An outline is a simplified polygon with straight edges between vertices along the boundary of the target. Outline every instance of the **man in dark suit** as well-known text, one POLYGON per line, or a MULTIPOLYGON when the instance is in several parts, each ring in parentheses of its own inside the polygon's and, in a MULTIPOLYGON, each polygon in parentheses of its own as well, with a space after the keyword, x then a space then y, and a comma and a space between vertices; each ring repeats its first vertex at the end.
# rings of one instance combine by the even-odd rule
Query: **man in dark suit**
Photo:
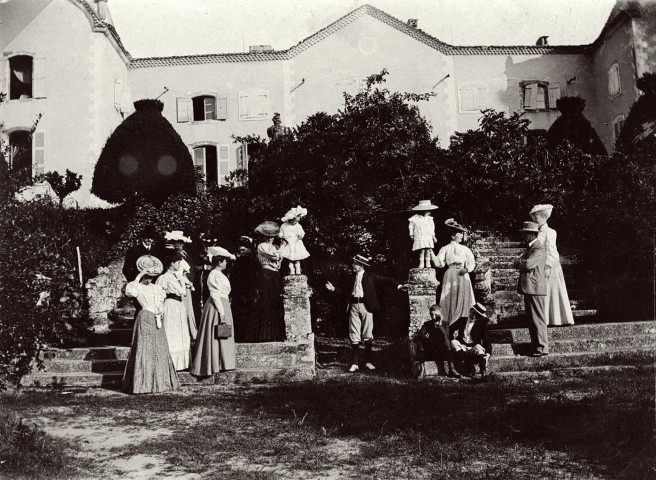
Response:
MULTIPOLYGON (((375 367, 372 362, 371 355, 373 339, 373 313, 380 310, 380 303, 378 298, 377 289, 388 285, 400 289, 405 289, 405 286, 400 284, 392 278, 382 276, 366 271, 364 267, 369 267, 370 259, 357 254, 353 259, 352 268, 353 278, 349 285, 351 294, 348 305, 349 325, 349 338, 352 349, 352 362, 349 372, 355 372, 359 370, 360 343, 364 344, 364 355, 365 369, 372 371, 375 367)), ((336 288, 328 281, 325 287, 333 292, 336 288)))
POLYGON ((487 365, 492 352, 492 345, 490 339, 488 325, 489 318, 487 316, 485 307, 480 303, 476 303, 472 308, 469 317, 464 317, 459 319, 451 325, 451 344, 457 361, 461 364, 465 374, 469 376, 473 376, 475 372, 475 365, 478 364, 480 371, 481 380, 487 380, 487 365))
POLYGON ((524 295, 525 310, 529 320, 528 327, 533 350, 530 356, 537 357, 548 355, 547 325, 545 311, 545 303, 547 291, 547 283, 545 275, 547 254, 545 248, 537 239, 539 225, 534 222, 525 222, 521 232, 527 245, 526 251, 515 262, 515 266, 520 273, 518 292, 524 295))
POLYGON ((155 249, 154 244, 157 234, 153 226, 150 225, 145 227, 140 237, 141 239, 140 243, 131 247, 127 250, 122 272, 128 282, 133 281, 139 273, 135 262, 143 255, 151 255, 156 257, 161 260, 161 257, 155 249))

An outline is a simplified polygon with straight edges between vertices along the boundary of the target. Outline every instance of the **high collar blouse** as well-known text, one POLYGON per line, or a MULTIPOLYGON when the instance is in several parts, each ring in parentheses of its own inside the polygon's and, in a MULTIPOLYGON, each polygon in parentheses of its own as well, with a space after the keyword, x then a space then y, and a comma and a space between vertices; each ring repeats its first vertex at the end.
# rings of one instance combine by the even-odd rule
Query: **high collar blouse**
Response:
POLYGON ((470 272, 475 269, 475 260, 473 254, 469 248, 452 240, 449 244, 441 248, 435 260, 436 266, 440 268, 454 264, 460 264, 466 268, 470 272))
POLYGON ((126 284, 125 291, 126 296, 132 297, 136 298, 143 309, 155 314, 161 313, 163 309, 163 303, 166 297, 166 293, 163 288, 155 284, 150 284, 146 285, 137 281, 133 281, 126 284))
POLYGON ((552 268, 559 263, 559 254, 556 247, 557 233, 554 229, 550 228, 546 222, 539 227, 538 239, 545 247, 547 254, 546 265, 552 268))
POLYGON ((212 299, 214 304, 220 315, 225 315, 222 299, 228 299, 231 291, 231 285, 229 279, 225 276, 221 270, 213 269, 208 276, 207 283, 210 296, 212 299))

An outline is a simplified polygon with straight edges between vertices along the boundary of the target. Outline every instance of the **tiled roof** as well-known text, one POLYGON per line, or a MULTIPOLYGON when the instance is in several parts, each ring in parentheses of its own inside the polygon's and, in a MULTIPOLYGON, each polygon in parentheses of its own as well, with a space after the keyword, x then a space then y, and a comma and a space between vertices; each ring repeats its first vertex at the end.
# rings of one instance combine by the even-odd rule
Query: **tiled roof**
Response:
POLYGON ((130 68, 143 68, 165 66, 194 65, 212 63, 224 63, 283 60, 290 59, 326 38, 364 15, 369 15, 426 45, 447 55, 534 55, 563 54, 584 54, 589 53, 591 47, 588 45, 562 46, 456 46, 447 44, 419 29, 411 27, 404 22, 370 5, 363 5, 286 50, 252 53, 235 53, 139 58, 133 59, 130 64, 130 68))
POLYGON ((612 29, 617 24, 623 21, 641 17, 642 13, 642 6, 640 1, 636 0, 618 0, 611 11, 607 20, 599 35, 592 45, 596 49, 603 40, 608 31, 612 29))

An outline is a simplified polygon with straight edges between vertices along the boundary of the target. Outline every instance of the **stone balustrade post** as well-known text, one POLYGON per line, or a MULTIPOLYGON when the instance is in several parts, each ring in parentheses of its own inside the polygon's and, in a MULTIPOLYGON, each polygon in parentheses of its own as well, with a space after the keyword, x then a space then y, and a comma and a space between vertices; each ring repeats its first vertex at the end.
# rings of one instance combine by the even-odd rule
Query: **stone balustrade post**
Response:
POLYGON ((414 268, 409 271, 408 282, 407 280, 410 312, 410 321, 408 337, 412 338, 414 334, 420 330, 423 323, 429 319, 429 310, 430 306, 436 303, 436 296, 437 288, 441 282, 437 281, 435 268, 414 268))
POLYGON ((307 281, 307 276, 303 275, 289 275, 284 278, 284 315, 286 335, 286 341, 290 342, 307 343, 313 342, 313 337, 311 325, 310 300, 311 293, 307 281))

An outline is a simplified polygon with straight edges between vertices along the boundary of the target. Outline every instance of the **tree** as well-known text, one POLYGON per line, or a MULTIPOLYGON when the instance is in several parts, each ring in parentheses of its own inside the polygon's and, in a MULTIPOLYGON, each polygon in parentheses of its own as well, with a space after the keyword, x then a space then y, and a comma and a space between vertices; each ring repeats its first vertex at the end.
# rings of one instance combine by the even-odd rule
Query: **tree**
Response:
POLYGON ((644 94, 632 105, 616 143, 616 151, 622 153, 629 153, 639 144, 646 143, 656 143, 656 73, 645 73, 637 82, 637 86, 644 94))
POLYGON ((597 133, 590 123, 583 114, 585 104, 585 100, 579 97, 561 97, 556 103, 561 115, 551 126, 547 132, 547 144, 549 148, 553 148, 567 144, 577 147, 585 153, 595 155, 607 155, 606 150, 597 133))
POLYGON ((44 180, 48 182, 58 196, 60 206, 62 206, 65 197, 79 189, 81 185, 82 175, 79 175, 67 169, 65 177, 56 171, 52 172, 47 172, 39 176, 37 180, 44 180))
POLYGON ((189 150, 171 124, 162 116, 163 104, 158 100, 140 100, 134 103, 136 111, 120 124, 106 142, 95 168, 91 192, 109 202, 120 203, 138 196, 159 205, 170 195, 178 193, 194 194, 196 189, 194 166, 189 150))

